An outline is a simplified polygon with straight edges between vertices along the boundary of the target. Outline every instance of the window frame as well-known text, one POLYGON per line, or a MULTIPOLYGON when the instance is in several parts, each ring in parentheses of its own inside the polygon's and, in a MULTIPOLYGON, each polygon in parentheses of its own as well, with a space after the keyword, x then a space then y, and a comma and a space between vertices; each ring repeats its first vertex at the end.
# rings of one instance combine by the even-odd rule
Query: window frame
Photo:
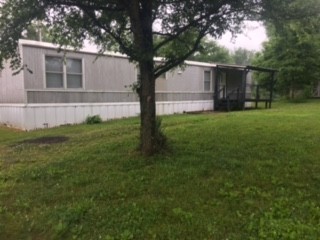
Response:
POLYGON ((69 57, 65 57, 60 55, 48 54, 44 54, 44 58, 43 56, 44 62, 44 83, 45 89, 60 90, 81 90, 85 89, 84 82, 84 59, 80 57, 75 57, 71 56, 69 57), (48 58, 60 58, 62 62, 62 87, 48 87, 47 80, 47 73, 59 73, 57 72, 47 71, 46 60, 48 58), (75 72, 68 73, 67 70, 67 62, 69 59, 76 60, 80 61, 81 67, 81 73, 73 73, 75 72), (68 77, 67 79, 68 74, 70 75, 74 75, 81 76, 81 87, 77 87, 73 88, 74 87, 68 87, 68 77))

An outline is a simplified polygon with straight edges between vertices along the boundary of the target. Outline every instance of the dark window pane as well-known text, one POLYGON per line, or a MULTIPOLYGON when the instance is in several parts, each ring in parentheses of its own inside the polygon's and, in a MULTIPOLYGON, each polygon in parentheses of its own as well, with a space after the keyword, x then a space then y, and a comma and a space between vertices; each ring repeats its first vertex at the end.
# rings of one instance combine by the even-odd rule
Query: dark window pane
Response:
POLYGON ((82 61, 78 59, 67 59, 67 63, 66 61, 67 67, 67 73, 76 73, 81 74, 82 72, 82 61))
POLYGON ((61 72, 62 74, 63 70, 63 65, 62 58, 58 57, 50 57, 46 56, 45 60, 46 64, 45 63, 46 67, 46 72, 61 72))
POLYGON ((56 73, 46 73, 46 87, 49 88, 62 88, 63 86, 63 74, 61 73, 62 74, 56 73))
POLYGON ((210 91, 211 89, 211 72, 209 71, 205 71, 204 74, 204 90, 206 91, 210 91))
POLYGON ((68 74, 67 77, 67 88, 82 88, 82 75, 78 75, 68 74))

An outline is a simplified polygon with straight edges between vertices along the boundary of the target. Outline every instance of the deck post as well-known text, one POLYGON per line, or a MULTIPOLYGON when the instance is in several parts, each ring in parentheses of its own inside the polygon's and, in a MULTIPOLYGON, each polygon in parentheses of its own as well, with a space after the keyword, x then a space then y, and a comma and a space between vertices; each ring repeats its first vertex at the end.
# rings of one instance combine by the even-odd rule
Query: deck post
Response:
POLYGON ((230 96, 227 96, 227 111, 229 112, 231 108, 230 107, 230 96))
POLYGON ((242 100, 241 98, 242 110, 244 110, 245 109, 246 95, 247 80, 247 76, 249 71, 249 69, 245 68, 243 73, 242 88, 242 97, 241 95, 242 100))
POLYGON ((260 85, 257 85, 256 88, 256 93, 255 106, 256 110, 258 108, 258 104, 260 97, 260 85))
POLYGON ((219 66, 216 66, 215 71, 215 76, 214 93, 214 110, 218 110, 219 106, 219 98, 221 98, 217 95, 219 95, 219 87, 220 89, 219 83, 220 73, 219 66))
POLYGON ((271 109, 271 104, 273 96, 274 81, 275 76, 275 72, 272 72, 271 80, 270 89, 269 104, 269 109, 271 109))

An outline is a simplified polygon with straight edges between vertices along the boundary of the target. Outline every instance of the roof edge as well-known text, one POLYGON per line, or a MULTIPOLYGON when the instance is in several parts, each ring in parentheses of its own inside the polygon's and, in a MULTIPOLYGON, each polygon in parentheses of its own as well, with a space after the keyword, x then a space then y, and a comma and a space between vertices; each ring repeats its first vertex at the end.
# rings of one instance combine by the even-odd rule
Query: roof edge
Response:
MULTIPOLYGON (((19 41, 19 45, 23 46, 27 46, 50 49, 57 50, 59 49, 59 45, 47 42, 33 41, 35 40, 20 39, 19 41)), ((62 50, 65 50, 69 52, 75 52, 87 54, 99 55, 99 54, 96 50, 92 49, 85 48, 77 50, 75 50, 70 46, 68 47, 62 48, 62 50)), ((184 64, 189 65, 197 66, 210 67, 216 67, 216 64, 213 63, 201 62, 186 60, 185 59, 184 64)), ((120 53, 108 51, 100 55, 103 56, 117 57, 124 58, 129 58, 128 56, 120 53)), ((155 57, 154 60, 159 62, 163 61, 163 58, 159 57, 155 57)))

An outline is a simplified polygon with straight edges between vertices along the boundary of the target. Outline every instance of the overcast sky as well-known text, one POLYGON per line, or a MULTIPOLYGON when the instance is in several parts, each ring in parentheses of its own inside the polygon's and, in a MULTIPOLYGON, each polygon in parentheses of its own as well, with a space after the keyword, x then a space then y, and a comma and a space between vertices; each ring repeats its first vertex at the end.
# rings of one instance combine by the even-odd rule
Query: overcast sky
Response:
POLYGON ((246 22, 246 25, 244 29, 242 34, 237 36, 234 40, 232 37, 231 33, 228 33, 222 36, 222 38, 217 40, 220 44, 226 47, 231 50, 233 50, 240 47, 245 48, 249 50, 259 51, 262 47, 262 43, 267 40, 265 29, 261 23, 255 22, 246 22))
MULTIPOLYGON (((260 23, 256 22, 246 22, 245 27, 242 34, 238 35, 234 40, 230 32, 222 36, 222 38, 217 40, 217 42, 221 45, 226 47, 231 50, 235 50, 235 49, 240 47, 243 48, 250 50, 258 51, 262 49, 262 43, 268 40, 267 39, 267 38, 264 26, 260 23)), ((96 48, 92 45, 87 42, 86 41, 85 48, 91 50, 96 50, 96 48)))

